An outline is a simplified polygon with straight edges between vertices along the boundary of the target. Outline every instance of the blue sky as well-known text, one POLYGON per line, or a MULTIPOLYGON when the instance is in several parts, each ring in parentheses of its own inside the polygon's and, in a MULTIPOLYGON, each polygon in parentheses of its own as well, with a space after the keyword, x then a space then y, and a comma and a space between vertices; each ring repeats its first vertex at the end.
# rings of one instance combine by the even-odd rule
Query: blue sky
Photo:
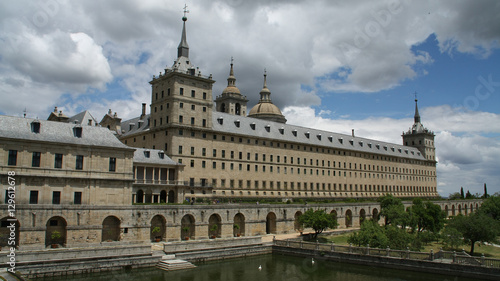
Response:
MULTIPOLYGON (((397 143, 401 143, 401 133, 413 125, 414 92, 417 92, 422 123, 435 132, 438 161, 438 190, 443 197, 461 188, 482 194, 484 181, 488 184, 490 193, 500 192, 500 71, 498 67, 500 60, 500 2, 463 0, 416 1, 404 0, 370 1, 254 1, 232 0, 208 1, 188 1, 187 39, 189 44, 191 61, 206 75, 213 74, 215 81, 213 96, 217 96, 226 86, 230 60, 234 57, 236 84, 249 101, 249 109, 258 101, 265 67, 274 104, 279 106, 291 124, 349 134, 354 128, 359 136, 397 143)), ((180 37, 183 2, 167 0, 85 1, 50 0, 30 1, 21 0, 0 2, 0 78, 1 114, 21 116, 25 108, 28 116, 46 119, 55 106, 69 116, 88 109, 99 121, 109 108, 125 120, 140 114, 142 102, 150 104, 150 79, 174 62, 180 37)))

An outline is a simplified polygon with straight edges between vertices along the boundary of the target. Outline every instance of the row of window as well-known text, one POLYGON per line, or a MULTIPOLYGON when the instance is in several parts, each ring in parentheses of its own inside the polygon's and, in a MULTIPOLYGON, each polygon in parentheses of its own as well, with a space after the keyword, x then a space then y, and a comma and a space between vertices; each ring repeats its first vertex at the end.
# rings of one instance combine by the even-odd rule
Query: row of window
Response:
MULTIPOLYGON (((369 171, 386 172, 401 173, 432 176, 436 172, 424 170, 393 167, 374 165, 354 163, 354 170, 369 171)), ((277 155, 276 157, 269 155, 269 162, 274 163, 281 163, 282 159, 284 164, 288 164, 288 159, 290 160, 290 164, 294 165, 294 157, 290 157, 277 155), (273 162, 275 158, 277 162, 273 162)), ((331 161, 327 160, 326 163, 328 168, 337 168, 336 163, 338 163, 338 168, 342 169, 342 162, 331 161)), ((308 165, 307 158, 296 157, 296 165, 308 165)), ((316 167, 325 167, 325 160, 321 160, 321 166, 319 158, 315 160, 316 167)), ((347 163, 348 165, 348 169, 353 170, 353 163, 343 162, 343 169, 347 169, 347 163)), ((223 160, 227 157, 226 150, 220 150, 220 156, 223 160)), ((206 148, 201 148, 201 157, 207 157, 207 152, 206 148)), ((261 162, 267 162, 267 154, 261 154, 261 162)), ((218 153, 217 149, 212 149, 212 157, 217 158, 218 153)), ((229 157, 231 159, 235 159, 235 152, 230 150, 229 157)), ((178 146, 178 154, 183 155, 183 146, 178 146)), ((195 156, 195 147, 190 147, 190 155, 195 156)), ((238 159, 243 161, 243 152, 238 152, 238 159)), ((254 152, 254 161, 259 161, 259 154, 254 152)), ((246 160, 251 161, 251 153, 247 152, 246 155, 246 160)), ((314 166, 314 162, 313 159, 309 159, 309 166, 314 166)))
MULTIPOLYGON (((153 124, 155 128, 158 125, 163 125, 163 119, 161 116, 159 119, 159 124, 158 124, 156 119, 153 120, 153 124)), ((184 117, 183 115, 179 115, 178 118, 178 123, 180 124, 184 124, 184 117)), ((195 117, 191 117, 190 120, 190 125, 196 125, 196 121, 195 117)), ((202 123, 201 126, 203 127, 207 127, 207 119, 202 119, 202 123)), ((165 119, 165 124, 168 124, 169 122, 169 116, 166 116, 165 119)), ((143 140, 145 140, 145 136, 143 136, 143 140)), ((135 139, 134 137, 134 141, 135 143, 135 139)), ((179 134, 182 135, 182 133, 179 134)))
MULTIPOLYGON (((18 150, 9 150, 8 161, 8 166, 16 166, 17 162, 18 150)), ((40 167, 41 159, 41 152, 32 152, 32 162, 31 167, 40 167)), ((63 154, 56 153, 54 156, 54 168, 61 169, 63 165, 63 154)), ((83 170, 84 155, 76 155, 75 170, 83 170)), ((116 172, 116 157, 109 157, 109 172, 116 172)))
MULTIPOLYGON (((39 191, 37 190, 31 190, 29 196, 29 204, 38 204, 39 200, 39 191)), ((59 191, 53 191, 52 194, 52 204, 61 204, 61 192, 59 191)), ((73 200, 73 204, 77 204, 78 205, 82 204, 82 192, 74 192, 73 200)), ((5 198, 5 202, 7 205, 9 197, 8 194, 8 190, 6 190, 5 198)))
MULTIPOLYGON (((434 191, 434 187, 420 186, 399 186, 358 184, 348 184, 324 183, 302 182, 290 182, 270 181, 268 182, 264 180, 262 181, 257 180, 253 181, 253 187, 251 180, 247 180, 245 188, 248 189, 261 189, 284 190, 321 191, 349 191, 372 192, 430 192, 434 191)), ((220 180, 220 188, 226 188, 227 183, 225 178, 220 180)), ((232 178, 229 182, 229 188, 236 188, 236 182, 232 178)), ((238 180, 237 184, 238 184, 237 188, 244 188, 244 180, 238 180)), ((212 179, 212 186, 217 187, 217 179, 212 179)))
MULTIPOLYGON (((195 90, 191 90, 191 96, 192 98, 196 98, 196 92, 195 90)), ((180 88, 179 91, 179 95, 184 96, 184 88, 180 88)), ((202 99, 206 100, 207 98, 207 94, 208 93, 204 92, 202 94, 202 99)), ((159 94, 157 91, 155 94, 155 100, 158 100, 159 98, 159 94)), ((170 96, 171 92, 171 90, 169 87, 167 90, 167 96, 170 96)), ((163 89, 161 92, 161 98, 163 98, 165 97, 165 93, 163 89)))

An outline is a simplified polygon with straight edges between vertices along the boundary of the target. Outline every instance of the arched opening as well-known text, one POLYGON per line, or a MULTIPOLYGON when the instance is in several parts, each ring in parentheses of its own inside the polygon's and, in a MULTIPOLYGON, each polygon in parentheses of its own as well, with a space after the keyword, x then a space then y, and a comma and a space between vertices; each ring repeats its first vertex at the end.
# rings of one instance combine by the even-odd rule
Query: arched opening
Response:
POLYGON ((160 193, 160 203, 167 203, 167 192, 164 190, 163 189, 160 193))
POLYGON ((191 239, 195 237, 195 220, 193 216, 188 214, 188 215, 183 216, 181 220, 181 239, 187 240, 191 239))
POLYGON ((225 103, 222 103, 220 109, 221 112, 226 112, 226 107, 225 103))
POLYGON ((170 190, 168 193, 168 203, 175 203, 175 194, 173 190, 170 190))
POLYGON ((455 216, 456 215, 455 210, 455 205, 452 205, 452 216, 455 216))
POLYGON ((360 225, 365 221, 366 217, 366 213, 364 209, 361 209, 359 215, 359 223, 360 225))
POLYGON ((243 214, 239 213, 238 213, 234 216, 233 235, 237 237, 246 235, 245 234, 245 218, 243 214))
POLYGON ((337 212, 336 210, 332 210, 330 213, 332 216, 333 214, 334 219, 337 220, 337 215, 338 217, 337 212))
POLYGON ((462 212, 462 206, 460 205, 458 205, 458 213, 461 214, 462 212))
POLYGON ((238 103, 236 103, 235 106, 235 114, 237 115, 241 115, 241 105, 238 103))
POLYGON ((302 225, 299 221, 300 216, 304 215, 303 214, 301 211, 297 211, 294 216, 294 230, 301 232, 303 231, 303 227, 302 225))
POLYGON ((266 234, 275 234, 276 232, 276 217, 275 213, 271 212, 267 214, 266 221, 266 234))
POLYGON ((8 247, 13 247, 19 246, 20 226, 20 224, 18 220, 14 218, 10 217, 5 217, 0 220, 0 246, 3 247, 7 246, 8 247), (14 245, 9 245, 9 240, 13 235, 14 237, 14 245), (10 221, 14 219, 16 221, 10 221))
POLYGON ((464 211, 466 216, 468 215, 468 207, 465 203, 464 207, 464 211))
POLYGON ((449 216, 449 212, 448 205, 445 205, 445 214, 447 218, 449 216))
POLYGON ((472 202, 470 205, 470 213, 473 213, 474 209, 472 202))
POLYGON ((209 221, 208 228, 209 238, 220 238, 221 236, 221 225, 222 227, 221 221, 221 217, 217 214, 213 214, 209 217, 209 221))
POLYGON ((349 209, 348 209, 345 214, 345 220, 346 228, 347 228, 352 226, 352 211, 349 209))
POLYGON ((113 216, 108 216, 103 220, 102 227, 102 239, 100 239, 104 242, 119 241, 120 237, 120 221, 117 217, 113 216))
POLYGON ((372 219, 375 221, 379 221, 379 214, 378 209, 374 208, 372 211, 372 219))
POLYGON ((150 236, 151 241, 155 241, 158 242, 164 240, 166 231, 166 219, 161 215, 155 215, 152 219, 151 221, 150 236))
POLYGON ((59 247, 56 245, 66 245, 67 230, 66 229, 67 223, 65 219, 58 216, 56 216, 49 219, 46 224, 45 246, 53 245, 53 247, 59 247))
POLYGON ((136 203, 144 203, 144 194, 143 190, 138 190, 136 194, 136 203))

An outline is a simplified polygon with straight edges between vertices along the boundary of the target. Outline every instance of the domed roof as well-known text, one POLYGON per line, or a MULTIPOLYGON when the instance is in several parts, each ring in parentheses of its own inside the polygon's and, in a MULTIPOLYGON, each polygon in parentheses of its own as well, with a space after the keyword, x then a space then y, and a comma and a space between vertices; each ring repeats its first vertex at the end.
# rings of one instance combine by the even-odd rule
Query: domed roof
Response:
POLYGON ((282 113, 279 108, 275 105, 271 103, 259 103, 253 107, 250 111, 248 115, 249 115, 249 117, 257 117, 255 116, 250 116, 252 115, 266 115, 270 114, 281 115, 282 117, 282 113))
POLYGON ((237 94, 241 94, 239 89, 235 86, 228 86, 221 92, 224 94, 232 94, 230 93, 237 94))
POLYGON ((268 75, 264 74, 264 86, 260 93, 261 97, 258 104, 253 107, 249 112, 248 117, 251 117, 261 119, 278 122, 282 123, 286 123, 286 120, 279 108, 273 104, 270 97, 271 93, 267 87, 266 80, 267 76, 268 75))

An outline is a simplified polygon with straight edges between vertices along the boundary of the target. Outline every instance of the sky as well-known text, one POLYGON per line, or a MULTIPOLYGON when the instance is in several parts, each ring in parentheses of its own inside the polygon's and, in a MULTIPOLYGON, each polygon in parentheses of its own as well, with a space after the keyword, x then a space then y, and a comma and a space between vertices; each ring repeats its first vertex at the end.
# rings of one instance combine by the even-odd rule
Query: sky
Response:
POLYGON ((191 61, 205 75, 213 75, 215 82, 213 90, 214 99, 226 86, 230 63, 233 56, 237 88, 249 99, 248 109, 258 102, 265 68, 272 100, 282 111, 290 124, 349 134, 354 128, 357 136, 402 144, 401 134, 412 126, 416 92, 422 123, 435 133, 437 160, 438 191, 442 197, 461 190, 482 194, 485 182, 490 195, 500 190, 500 1, 448 0, 410 1, 402 0, 380 1, 329 1, 325 0, 263 1, 226 0, 216 1, 131 0, 81 1, 51 0, 0 0, 0 114, 46 119, 55 106, 69 117, 88 109, 99 122, 109 108, 124 120, 141 115, 141 103, 151 104, 150 80, 175 62, 181 35, 184 4, 188 6, 186 27, 191 61))

